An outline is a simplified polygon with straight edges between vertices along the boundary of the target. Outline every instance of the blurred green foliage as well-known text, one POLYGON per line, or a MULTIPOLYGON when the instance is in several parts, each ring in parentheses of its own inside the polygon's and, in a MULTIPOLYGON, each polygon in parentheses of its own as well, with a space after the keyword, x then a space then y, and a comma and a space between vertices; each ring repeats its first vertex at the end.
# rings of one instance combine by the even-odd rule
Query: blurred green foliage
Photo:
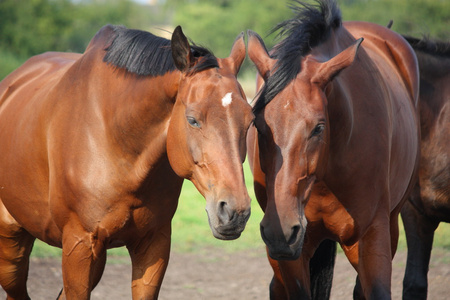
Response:
MULTIPOLYGON (((219 57, 227 57, 233 41, 239 33, 248 29, 258 32, 265 40, 267 47, 271 48, 276 41, 273 36, 267 36, 271 28, 282 20, 292 17, 292 13, 286 5, 291 1, 255 0, 157 0, 154 5, 146 5, 130 0, 0 0, 0 80, 28 57, 46 51, 64 51, 83 52, 90 39, 104 24, 120 24, 132 28, 150 30, 159 35, 158 27, 173 28, 177 25, 181 25, 188 36, 198 44, 210 48, 219 57)), ((392 29, 398 32, 418 37, 424 34, 443 40, 450 40, 450 0, 338 0, 345 20, 361 20, 387 25, 390 20, 395 21, 392 29)), ((247 59, 243 69, 248 69, 250 63, 247 59)))
POLYGON ((371 22, 383 25, 387 25, 393 19, 393 25, 391 29, 401 34, 419 37, 426 35, 438 39, 446 41, 450 41, 450 1, 446 0, 339 0, 340 6, 343 13, 343 17, 344 21, 357 20, 371 22))
POLYGON ((0 0, 0 80, 16 68, 29 57, 47 51, 83 52, 90 40, 101 27, 107 24, 113 24, 124 25, 131 28, 138 28, 147 29, 154 22, 159 22, 161 18, 159 11, 146 6, 139 5, 130 0, 0 0))

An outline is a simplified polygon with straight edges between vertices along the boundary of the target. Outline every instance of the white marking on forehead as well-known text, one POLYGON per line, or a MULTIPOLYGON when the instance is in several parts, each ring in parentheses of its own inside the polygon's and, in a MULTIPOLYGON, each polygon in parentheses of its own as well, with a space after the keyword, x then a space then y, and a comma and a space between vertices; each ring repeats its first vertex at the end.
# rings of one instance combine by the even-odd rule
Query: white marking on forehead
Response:
POLYGON ((222 105, 225 107, 229 105, 230 103, 231 105, 232 99, 232 93, 230 92, 226 94, 222 99, 222 105))

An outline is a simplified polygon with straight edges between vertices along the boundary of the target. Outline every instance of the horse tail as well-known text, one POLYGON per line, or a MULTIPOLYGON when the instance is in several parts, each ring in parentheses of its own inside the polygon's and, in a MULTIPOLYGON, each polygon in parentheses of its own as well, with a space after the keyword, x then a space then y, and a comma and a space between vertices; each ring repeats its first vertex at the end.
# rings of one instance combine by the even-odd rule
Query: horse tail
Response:
POLYGON ((331 291, 333 277, 337 246, 335 241, 330 240, 326 239, 319 245, 310 261, 311 295, 311 299, 315 300, 319 300, 329 299, 331 291))

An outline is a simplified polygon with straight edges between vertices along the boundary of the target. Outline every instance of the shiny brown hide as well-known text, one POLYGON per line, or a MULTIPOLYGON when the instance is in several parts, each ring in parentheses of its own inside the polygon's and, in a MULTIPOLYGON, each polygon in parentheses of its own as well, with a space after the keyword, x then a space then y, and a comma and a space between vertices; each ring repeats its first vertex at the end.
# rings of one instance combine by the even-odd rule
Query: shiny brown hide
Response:
MULTIPOLYGON (((254 176, 254 187, 257 198, 265 214, 261 224, 261 234, 267 246, 269 259, 274 275, 270 288, 271 299, 311 299, 309 262, 319 244, 326 238, 339 242, 349 261, 358 273, 359 283, 354 293, 356 299, 390 299, 392 260, 398 242, 398 214, 414 182, 419 156, 419 133, 417 105, 419 81, 416 57, 411 48, 402 37, 381 26, 363 22, 345 22, 326 35, 326 39, 301 58, 301 72, 263 108, 256 112, 255 126, 250 129, 248 138, 249 158, 254 176)), ((249 55, 259 71, 258 90, 277 72, 276 46, 269 56, 260 38, 250 31, 248 46, 249 55)))
POLYGON ((171 233, 171 220, 176 210, 183 179, 190 179, 206 199, 208 216, 213 234, 219 239, 234 239, 239 237, 250 214, 250 200, 245 186, 242 165, 246 151, 246 133, 254 116, 236 77, 245 55, 243 33, 236 39, 229 58, 217 59, 217 66, 194 73, 189 71, 203 62, 204 57, 195 55, 179 26, 175 29, 167 51, 171 51, 176 68, 159 76, 137 75, 104 62, 105 51, 114 35, 114 26, 105 26, 95 36, 83 54, 47 53, 33 57, 0 83, 0 283, 10 299, 29 299, 26 287, 29 256, 35 237, 62 249, 63 291, 61 299, 89 299, 91 291, 100 280, 106 262, 106 249, 126 245, 132 261, 132 299, 157 299, 169 258, 171 233))
POLYGON ((419 179, 409 199, 402 208, 401 214, 404 226, 408 248, 408 255, 403 286, 403 299, 427 299, 427 276, 433 240, 434 233, 440 222, 450 222, 450 43, 436 42, 427 39, 419 40, 412 38, 407 38, 413 47, 418 58, 420 77, 420 94, 419 98, 421 133, 421 155, 419 173, 419 179))

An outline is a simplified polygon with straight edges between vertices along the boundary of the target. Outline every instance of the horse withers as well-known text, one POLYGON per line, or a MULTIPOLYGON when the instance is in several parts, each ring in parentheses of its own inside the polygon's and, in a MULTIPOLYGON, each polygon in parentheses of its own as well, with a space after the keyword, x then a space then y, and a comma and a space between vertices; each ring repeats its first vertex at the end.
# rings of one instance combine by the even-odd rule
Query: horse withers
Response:
POLYGON ((434 233, 440 222, 450 222, 450 43, 440 42, 427 39, 418 39, 410 37, 405 37, 414 49, 418 59, 420 75, 420 94, 419 98, 421 133, 421 155, 419 171, 419 179, 415 186, 411 195, 403 207, 401 213, 405 231, 408 249, 408 253, 403 286, 403 299, 427 299, 427 276, 433 241, 434 233))
POLYGON ((108 25, 102 28, 91 41, 84 54, 62 53, 47 53, 33 57, 0 83, 0 283, 10 299, 29 299, 26 284, 30 254, 35 238, 62 249, 63 296, 67 299, 87 299, 103 274, 107 248, 127 246, 132 262, 132 299, 156 299, 168 264, 171 238, 171 220, 175 212, 184 177, 191 180, 206 199, 207 213, 213 235, 220 239, 235 239, 240 236, 250 215, 250 200, 245 186, 242 166, 246 153, 246 133, 253 119, 252 110, 236 77, 245 56, 243 33, 235 40, 229 57, 221 60, 204 48, 189 44, 180 27, 176 28, 170 41, 146 32, 108 25))
MULTIPOLYGON (((270 288, 271 299, 308 299, 312 297, 325 298, 329 296, 312 294, 318 288, 310 285, 310 262, 318 246, 327 240, 338 241, 358 274, 357 285, 353 294, 356 299, 390 299, 392 263, 398 240, 398 213, 413 185, 417 170, 419 155, 418 95, 419 79, 416 56, 401 36, 381 26, 364 22, 342 22, 340 11, 335 1, 321 0, 315 5, 301 3, 295 8, 297 15, 294 19, 286 21, 276 27, 284 39, 268 53, 262 40, 256 33, 249 31, 248 52, 258 71, 258 96, 253 108, 255 115, 255 127, 251 127, 248 138, 249 158, 254 176, 254 187, 257 198, 265 214, 261 224, 261 235, 267 246, 269 258, 274 274, 270 288)), ((332 271, 330 277, 323 282, 331 286, 332 271)), ((329 290, 325 285, 318 289, 329 290)))

